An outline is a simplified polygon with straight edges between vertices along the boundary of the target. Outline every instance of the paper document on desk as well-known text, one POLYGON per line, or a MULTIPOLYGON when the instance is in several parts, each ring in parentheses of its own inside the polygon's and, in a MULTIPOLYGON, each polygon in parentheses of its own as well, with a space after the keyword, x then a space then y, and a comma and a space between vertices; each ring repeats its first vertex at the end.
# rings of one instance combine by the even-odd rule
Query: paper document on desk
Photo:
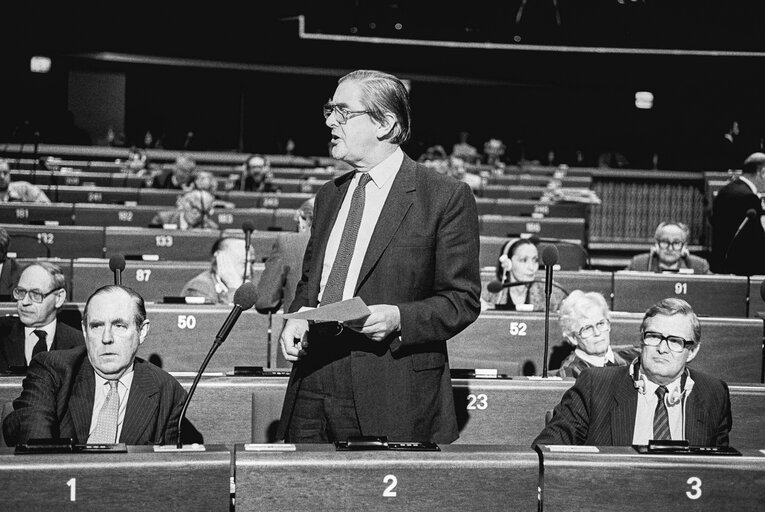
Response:
POLYGON ((353 297, 353 298, 312 309, 308 309, 298 312, 280 315, 286 319, 297 319, 312 320, 318 322, 345 322, 360 319, 370 315, 371 311, 360 297, 353 297))

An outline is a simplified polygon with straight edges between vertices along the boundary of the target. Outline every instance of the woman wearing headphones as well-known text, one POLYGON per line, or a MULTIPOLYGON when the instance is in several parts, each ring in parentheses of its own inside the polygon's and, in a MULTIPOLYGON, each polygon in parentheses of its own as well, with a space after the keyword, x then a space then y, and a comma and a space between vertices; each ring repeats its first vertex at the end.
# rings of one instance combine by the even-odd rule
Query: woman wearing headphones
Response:
MULTIPOLYGON (((502 286, 498 291, 491 291, 487 288, 482 293, 482 309, 502 309, 524 311, 545 311, 545 291, 544 280, 536 280, 536 274, 539 269, 539 252, 534 239, 511 239, 503 245, 496 267, 496 278, 502 286)), ((550 311, 556 311, 561 301, 566 294, 559 285, 554 282, 550 299, 550 311)))

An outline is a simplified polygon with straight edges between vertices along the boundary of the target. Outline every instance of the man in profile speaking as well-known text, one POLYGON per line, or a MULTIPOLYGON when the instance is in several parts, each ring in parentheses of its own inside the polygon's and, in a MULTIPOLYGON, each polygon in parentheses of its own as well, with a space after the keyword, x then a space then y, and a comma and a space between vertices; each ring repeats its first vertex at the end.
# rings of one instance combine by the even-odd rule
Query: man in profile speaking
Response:
POLYGON ((303 262, 303 274, 289 311, 325 305, 358 296, 370 307, 370 316, 348 323, 323 322, 310 325, 306 320, 289 319, 279 338, 284 356, 294 364, 284 403, 278 437, 291 442, 331 442, 355 436, 387 436, 390 440, 449 443, 458 437, 446 342, 475 320, 480 310, 479 242, 477 208, 469 186, 416 164, 399 148, 410 136, 410 107, 406 88, 398 78, 383 72, 358 70, 341 78, 332 98, 324 107, 325 124, 331 129, 331 156, 352 165, 355 170, 325 184, 316 194, 313 226, 303 262))
POLYGON ((86 347, 41 353, 34 357, 24 381, 21 396, 14 401, 14 411, 6 417, 3 426, 6 443, 10 446, 37 438, 71 438, 77 443, 174 444, 177 440, 177 426, 186 393, 176 380, 159 368, 134 356, 150 331, 143 298, 128 287, 109 285, 96 290, 86 302, 82 324, 86 347))

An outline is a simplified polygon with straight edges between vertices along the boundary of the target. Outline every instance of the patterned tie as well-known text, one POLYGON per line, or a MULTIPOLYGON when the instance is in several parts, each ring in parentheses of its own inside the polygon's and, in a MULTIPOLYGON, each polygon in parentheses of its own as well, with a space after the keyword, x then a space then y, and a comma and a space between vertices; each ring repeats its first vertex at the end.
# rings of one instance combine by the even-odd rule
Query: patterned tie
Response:
POLYGON ((47 349, 46 339, 47 335, 46 331, 37 329, 32 332, 39 338, 37 342, 33 348, 32 357, 41 352, 45 352, 49 349, 47 349))
POLYGON ((653 432, 654 432, 653 439, 658 440, 667 440, 671 439, 669 424, 668 414, 664 398, 668 390, 666 386, 659 386, 656 390, 658 400, 654 415, 653 432))
POLYGON ((119 411, 118 381, 108 381, 110 388, 105 401, 99 413, 95 430, 88 440, 88 444, 111 444, 116 442, 119 411))
POLYGON ((353 254, 363 213, 365 201, 365 186, 371 179, 368 173, 360 173, 359 182, 352 196, 350 207, 336 256, 322 296, 321 306, 342 300, 345 283, 349 267, 353 254))

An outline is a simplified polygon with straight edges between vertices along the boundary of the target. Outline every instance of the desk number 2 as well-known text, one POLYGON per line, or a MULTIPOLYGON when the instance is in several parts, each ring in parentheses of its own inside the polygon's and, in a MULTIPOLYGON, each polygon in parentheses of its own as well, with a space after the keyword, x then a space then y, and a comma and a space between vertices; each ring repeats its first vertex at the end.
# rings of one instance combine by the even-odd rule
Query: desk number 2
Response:
POLYGON ((692 500, 695 500, 700 498, 702 494, 702 490, 701 488, 702 482, 700 478, 696 477, 690 477, 686 483, 691 486, 691 490, 686 492, 687 497, 692 500))
POLYGON ((70 501, 75 503, 76 499, 76 478, 72 478, 67 481, 67 486, 70 487, 70 501))
POLYGON ((383 493, 383 497, 396 497, 398 493, 394 490, 397 485, 397 480, 396 476, 392 474, 389 474, 384 477, 383 482, 390 485, 386 488, 383 493))

